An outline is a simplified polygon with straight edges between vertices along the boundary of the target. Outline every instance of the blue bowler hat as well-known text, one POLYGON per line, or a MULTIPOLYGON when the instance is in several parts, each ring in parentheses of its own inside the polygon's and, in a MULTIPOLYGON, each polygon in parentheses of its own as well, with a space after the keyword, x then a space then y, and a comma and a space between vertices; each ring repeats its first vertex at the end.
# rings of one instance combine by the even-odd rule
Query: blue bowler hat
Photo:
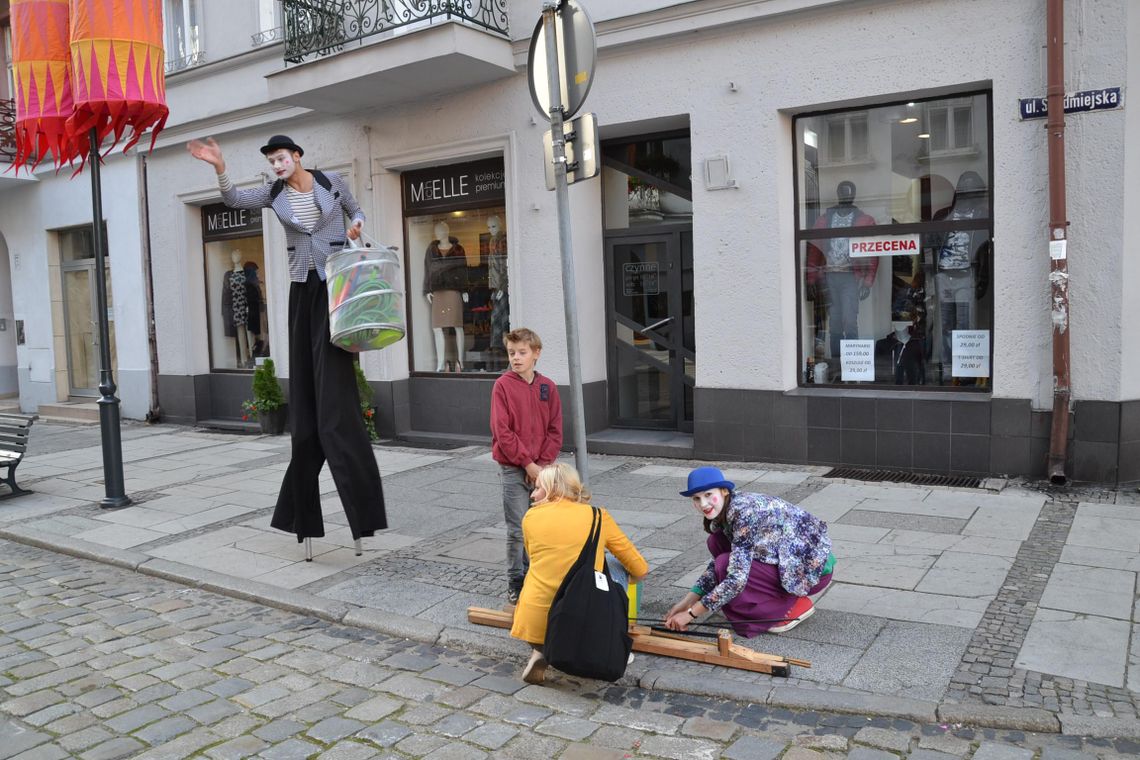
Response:
POLYGON ((713 467, 700 467, 691 471, 688 476, 688 489, 679 493, 683 496, 691 496, 715 488, 725 488, 729 490, 735 490, 735 484, 727 480, 720 469, 713 467))

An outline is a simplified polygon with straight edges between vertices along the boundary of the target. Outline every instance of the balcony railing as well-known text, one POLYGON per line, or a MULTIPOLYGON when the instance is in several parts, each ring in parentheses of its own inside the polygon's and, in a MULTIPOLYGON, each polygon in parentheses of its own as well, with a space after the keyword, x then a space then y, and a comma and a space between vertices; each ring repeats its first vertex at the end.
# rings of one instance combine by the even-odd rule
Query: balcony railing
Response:
POLYGON ((0 162, 12 164, 15 159, 16 146, 15 139, 15 128, 16 112, 13 100, 0 100, 0 162))
POLYGON ((181 58, 167 58, 165 62, 165 74, 169 75, 179 71, 201 65, 206 62, 206 56, 204 51, 197 51, 181 58))
POLYGON ((504 36, 508 34, 507 0, 283 0, 286 62, 299 63, 311 55, 324 56, 342 51, 345 44, 420 22, 456 19, 504 36))

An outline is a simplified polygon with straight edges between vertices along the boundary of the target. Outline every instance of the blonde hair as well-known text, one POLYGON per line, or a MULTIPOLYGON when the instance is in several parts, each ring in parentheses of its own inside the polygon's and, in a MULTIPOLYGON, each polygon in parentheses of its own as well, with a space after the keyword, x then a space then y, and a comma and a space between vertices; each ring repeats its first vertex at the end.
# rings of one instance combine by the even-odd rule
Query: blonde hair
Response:
POLYGON ((566 463, 556 463, 542 468, 536 478, 536 487, 542 488, 546 494, 545 498, 540 503, 552 502, 561 499, 588 504, 592 495, 583 485, 576 469, 566 463))
POLYGON ((538 351, 542 349, 542 342, 537 333, 525 327, 521 327, 508 332, 503 338, 504 348, 510 343, 524 343, 529 345, 532 350, 538 351))

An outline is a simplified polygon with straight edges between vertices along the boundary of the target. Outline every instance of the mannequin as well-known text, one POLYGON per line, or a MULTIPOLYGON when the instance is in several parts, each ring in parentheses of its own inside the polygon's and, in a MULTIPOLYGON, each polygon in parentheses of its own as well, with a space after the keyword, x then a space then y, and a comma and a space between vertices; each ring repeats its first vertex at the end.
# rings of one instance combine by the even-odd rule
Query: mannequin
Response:
MULTIPOLYGON (((860 301, 866 299, 874 282, 879 262, 877 257, 850 258, 849 238, 839 237, 819 241, 818 245, 809 243, 807 255, 807 285, 816 287, 822 281, 826 286, 831 359, 840 357, 840 340, 859 338, 857 321, 860 301)), ((839 183, 836 190, 838 204, 828 208, 816 221, 814 229, 838 228, 875 225, 875 219, 854 205, 856 185, 848 179, 839 183)))
POLYGON ((268 322, 264 319, 266 309, 264 296, 261 290, 258 274, 259 267, 255 261, 246 261, 243 266, 246 279, 246 290, 249 313, 247 328, 250 334, 250 353, 251 359, 269 355, 262 327, 268 322))
POLYGON ((462 371, 466 341, 463 332, 463 304, 468 301, 466 252, 456 237, 451 236, 447 222, 439 221, 434 226, 434 237, 427 249, 425 256, 425 272, 423 292, 431 308, 431 319, 437 364, 436 371, 443 372, 447 368, 446 333, 451 333, 454 344, 456 361, 455 371, 462 371))
POLYGON ((925 384, 925 376, 924 353, 921 340, 912 336, 912 323, 908 321, 891 322, 894 332, 892 336, 893 342, 891 354, 894 370, 895 383, 899 385, 918 385, 925 384))
POLYGON ((503 344, 503 337, 509 330, 509 308, 507 258, 507 244, 500 217, 495 215, 488 217, 486 224, 490 236, 488 248, 488 284, 491 290, 492 311, 491 318, 490 351, 505 351, 503 344))
POLYGON ((230 255, 233 268, 224 275, 222 306, 225 334, 234 338, 238 369, 250 366, 250 352, 251 340, 248 332, 249 312, 249 301, 247 295, 247 278, 241 262, 241 251, 234 249, 230 255))
POLYGON ((965 171, 959 178, 951 205, 942 218, 946 221, 980 220, 981 229, 957 230, 947 233, 937 251, 935 280, 939 303, 942 340, 942 361, 944 380, 947 369, 952 365, 952 331, 973 329, 976 316, 977 303, 986 291, 988 271, 984 261, 980 261, 989 250, 989 235, 986 220, 988 209, 985 183, 977 172, 965 171))

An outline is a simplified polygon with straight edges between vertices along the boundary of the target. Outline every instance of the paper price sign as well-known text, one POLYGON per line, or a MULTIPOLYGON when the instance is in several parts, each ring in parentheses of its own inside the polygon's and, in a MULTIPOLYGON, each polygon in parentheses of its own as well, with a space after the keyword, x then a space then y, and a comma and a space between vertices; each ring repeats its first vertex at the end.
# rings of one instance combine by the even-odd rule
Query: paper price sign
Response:
POLYGON ((953 330, 952 335, 952 377, 990 377, 990 330, 953 330))
POLYGON ((843 381, 874 381, 875 377, 874 366, 874 340, 840 340, 841 364, 841 375, 843 381))

